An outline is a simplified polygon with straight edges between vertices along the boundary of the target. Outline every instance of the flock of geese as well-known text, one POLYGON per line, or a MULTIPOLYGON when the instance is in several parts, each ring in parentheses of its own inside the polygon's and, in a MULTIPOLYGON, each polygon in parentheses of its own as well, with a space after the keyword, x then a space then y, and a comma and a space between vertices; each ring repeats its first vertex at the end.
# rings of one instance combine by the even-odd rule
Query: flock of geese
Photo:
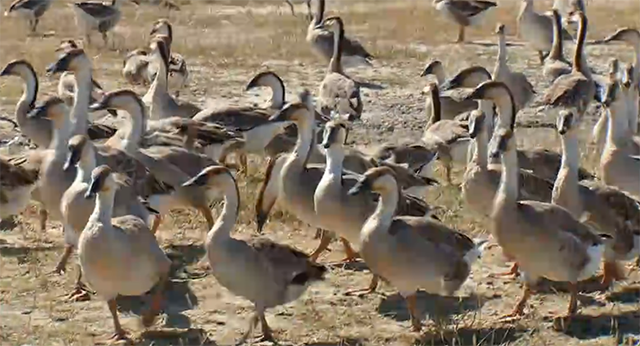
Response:
MULTIPOLYGON (((601 42, 625 42, 635 49, 636 61, 627 67, 613 58, 608 75, 600 76, 591 71, 583 52, 588 24, 583 3, 563 20, 558 8, 549 16, 534 12, 532 0, 523 0, 518 22, 523 37, 538 54, 550 86, 540 98, 546 110, 556 115, 562 154, 543 149, 520 149, 516 147, 515 117, 537 94, 525 75, 508 67, 504 24, 497 27, 498 54, 494 71, 471 65, 448 79, 441 61, 428 63, 421 75, 434 75, 437 81, 425 86, 428 123, 420 140, 382 144, 371 156, 344 145, 353 121, 361 117, 364 107, 359 84, 343 71, 344 64, 369 64, 373 57, 358 41, 347 38, 340 16, 324 17, 325 0, 317 0, 311 14, 306 41, 329 65, 315 97, 304 89, 294 101, 286 101, 283 80, 270 70, 257 74, 246 88, 269 87, 273 93, 269 105, 203 109, 168 93, 187 84, 186 59, 172 51, 173 29, 168 20, 154 22, 149 47, 132 51, 124 60, 123 76, 131 83, 149 85, 147 93, 141 97, 131 90, 104 91, 92 76, 92 61, 73 39, 61 42, 57 59, 47 69, 47 74, 60 74, 58 95, 37 103, 38 75, 28 60, 14 60, 1 69, 0 77, 15 76, 22 80, 25 89, 16 106, 15 119, 23 135, 29 138, 38 148, 10 157, 0 157, 0 218, 20 214, 32 200, 41 205, 40 228, 45 229, 48 217, 63 224, 65 250, 55 270, 62 273, 73 251, 77 250, 81 269, 71 300, 89 299, 87 284, 108 303, 115 329, 113 340, 128 338, 119 322, 115 298, 119 295, 140 295, 153 289, 153 301, 141 321, 149 327, 162 309, 163 288, 168 279, 170 262, 154 237, 165 213, 174 208, 193 208, 203 215, 209 229, 204 245, 212 274, 224 288, 253 302, 256 310, 241 341, 248 339, 259 321, 265 341, 274 339, 264 310, 298 299, 312 282, 322 280, 327 268, 315 262, 336 233, 343 242, 348 262, 361 257, 374 274, 370 286, 349 294, 364 294, 375 291, 380 278, 396 288, 406 300, 413 330, 422 329, 416 308, 416 290, 451 296, 466 280, 488 241, 472 238, 440 221, 423 200, 405 191, 411 187, 438 184, 424 175, 436 159, 445 164, 448 182, 453 164, 467 165, 461 186, 467 208, 489 224, 491 235, 514 266, 508 274, 523 273, 524 292, 510 316, 520 317, 539 277, 570 283, 569 318, 577 312, 578 282, 595 275, 603 262, 603 289, 624 277, 619 263, 640 256, 640 138, 637 134, 640 74, 640 32, 622 28, 601 42), (268 166, 255 207, 259 234, 275 202, 302 221, 322 231, 320 243, 311 255, 264 238, 242 240, 232 237, 241 205, 235 171, 247 171, 247 155, 267 156, 268 166), (577 132, 589 105, 599 103, 603 112, 592 133, 601 159, 597 176, 581 167, 577 132), (127 119, 118 129, 88 121, 89 112, 104 112, 127 119), (571 61, 563 57, 563 40, 573 39, 563 26, 577 23, 576 47, 571 61), (223 199, 223 208, 214 220, 211 202, 223 199)), ((464 29, 496 3, 471 0, 436 0, 434 5, 460 26, 458 41, 464 41, 464 29)), ((105 34, 119 21, 118 0, 111 4, 79 3, 74 6, 84 27, 105 34)), ((50 0, 18 0, 8 9, 26 15, 34 31, 50 0)))

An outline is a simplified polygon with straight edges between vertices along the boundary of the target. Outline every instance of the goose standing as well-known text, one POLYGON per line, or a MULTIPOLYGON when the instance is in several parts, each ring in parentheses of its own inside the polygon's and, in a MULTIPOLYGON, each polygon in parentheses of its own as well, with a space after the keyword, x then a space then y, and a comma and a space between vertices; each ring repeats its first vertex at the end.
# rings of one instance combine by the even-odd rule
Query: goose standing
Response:
POLYGON ((583 49, 587 32, 587 19, 584 13, 578 12, 574 15, 579 18, 579 26, 577 43, 574 54, 573 60, 572 73, 561 76, 554 81, 552 85, 548 88, 543 96, 542 102, 547 106, 569 108, 576 108, 578 116, 582 116, 593 99, 596 95, 596 86, 583 55, 583 49))
MULTIPOLYGON (((502 156, 502 173, 500 186, 495 196, 492 215, 492 235, 508 257, 515 260, 524 272, 525 281, 523 295, 509 316, 517 317, 523 315, 526 303, 532 292, 532 286, 542 277, 559 281, 569 282, 570 300, 567 313, 569 320, 577 311, 577 281, 591 277, 597 271, 604 252, 604 239, 609 237, 596 235, 586 226, 577 220, 564 208, 548 203, 524 200, 518 200, 518 165, 514 132, 515 114, 511 114, 511 122, 502 122, 501 127, 496 130, 490 146, 490 157, 502 156)), ((485 94, 499 88, 505 93, 513 104, 513 99, 507 86, 501 83, 491 88, 478 88, 471 96, 475 98, 484 98, 485 94)))
POLYGON ((260 321, 263 333, 262 340, 274 341, 272 331, 265 318, 266 309, 292 302, 301 296, 310 284, 323 279, 326 268, 313 263, 307 255, 291 247, 273 242, 266 239, 259 239, 248 241, 232 238, 231 233, 235 227, 240 206, 240 198, 236 181, 228 169, 220 166, 211 166, 206 168, 182 186, 204 188, 213 192, 221 192, 224 199, 223 209, 207 236, 205 243, 205 247, 211 270, 217 281, 234 294, 244 297, 254 304, 255 312, 250 320, 249 327, 241 339, 241 343, 250 337, 256 324, 260 321))
MULTIPOLYGON (((544 63, 545 57, 552 49, 554 38, 554 20, 547 15, 536 13, 534 10, 533 0, 522 0, 522 4, 517 18, 518 30, 519 35, 533 47, 537 52, 541 66, 544 63)), ((559 25, 561 31, 560 41, 566 39, 572 39, 571 35, 559 25)))
POLYGON ((341 116, 346 115, 349 120, 359 119, 362 115, 363 107, 359 85, 344 73, 341 64, 341 59, 343 52, 340 42, 344 37, 343 20, 339 17, 330 17, 324 21, 327 23, 331 22, 333 27, 334 41, 333 54, 329 63, 328 71, 319 87, 318 98, 318 104, 321 114, 329 117, 333 111, 341 116))
POLYGON ((504 82, 509 88, 514 98, 517 112, 522 109, 532 100, 536 93, 533 86, 528 80, 524 74, 520 72, 512 72, 509 67, 507 61, 507 53, 505 31, 505 26, 502 24, 498 24, 496 32, 499 40, 498 56, 493 74, 493 80, 504 82))
MULTIPOLYGON (((91 45, 90 31, 94 30, 101 33, 101 34, 106 47, 108 43, 108 38, 107 33, 113 29, 117 25, 121 18, 121 12, 120 7, 122 0, 112 0, 110 5, 100 2, 82 2, 74 3, 73 7, 76 17, 76 24, 80 26, 83 32, 86 41, 88 45, 91 45)), ((139 4, 138 0, 129 0, 138 6, 139 4)))
POLYGON ((478 25, 486 13, 492 8, 497 6, 497 3, 489 1, 475 0, 433 0, 433 4, 437 10, 443 14, 448 19, 455 22, 459 27, 459 31, 455 43, 463 43, 465 40, 465 27, 478 25))
POLYGON ((151 54, 151 59, 157 64, 158 68, 154 81, 143 98, 143 102, 149 107, 149 118, 153 120, 164 119, 174 117, 190 118, 202 110, 198 107, 188 102, 179 102, 168 93, 168 70, 170 53, 168 49, 167 36, 161 36, 157 35, 152 41, 151 45, 152 49, 151 54))
POLYGON ((96 198, 95 208, 81 234, 78 243, 78 255, 82 272, 90 286, 106 301, 112 316, 115 332, 111 339, 115 341, 127 340, 127 333, 119 323, 116 299, 117 295, 130 296, 141 295, 155 287, 150 308, 142 315, 142 322, 145 327, 151 326, 161 309, 165 283, 168 279, 171 262, 158 244, 155 238, 143 220, 133 215, 129 215, 113 218, 114 196, 118 189, 109 166, 99 166, 92 171, 90 185, 85 195, 86 199, 96 198))
POLYGON ((8 10, 5 11, 4 15, 7 16, 13 12, 17 13, 26 19, 28 23, 29 29, 32 34, 36 32, 39 21, 42 16, 49 8, 51 4, 51 0, 14 0, 11 4, 8 10))
MULTIPOLYGON (((169 37, 166 43, 169 54, 169 60, 167 66, 169 74, 168 79, 168 87, 176 89, 175 96, 179 97, 179 90, 185 87, 188 82, 189 74, 186 61, 182 55, 173 52, 172 48, 173 38, 173 27, 167 19, 159 19, 154 24, 150 34, 151 37, 163 35, 169 37)), ((155 70, 156 71, 150 71, 150 75, 153 76, 159 71, 155 70)))
POLYGON ((563 40, 561 36, 562 23, 561 22, 561 17, 557 10, 552 10, 553 22, 553 39, 551 49, 546 59, 544 60, 543 71, 544 76, 551 82, 555 81, 559 77, 566 74, 570 74, 572 70, 571 65, 564 57, 563 52, 563 40))
POLYGON ((476 245, 473 240, 462 233, 454 230, 432 219, 421 217, 395 216, 399 195, 398 186, 392 171, 384 166, 367 171, 347 193, 354 196, 365 192, 379 194, 378 206, 362 226, 360 238, 361 248, 359 252, 373 273, 385 279, 397 288, 401 296, 405 298, 410 313, 412 330, 421 331, 421 325, 416 308, 416 291, 422 289, 433 294, 451 295, 465 282, 471 271, 471 265, 481 256, 481 247, 476 245))
MULTIPOLYGON (((332 59, 335 49, 335 42, 334 33, 326 28, 327 23, 329 18, 324 19, 325 4, 325 0, 316 0, 315 10, 307 30, 306 40, 311 46, 313 51, 320 56, 326 63, 332 59)), ((349 67, 362 65, 367 66, 371 66, 371 61, 374 57, 357 41, 346 37, 343 32, 339 43, 342 53, 339 59, 342 66, 349 67)))

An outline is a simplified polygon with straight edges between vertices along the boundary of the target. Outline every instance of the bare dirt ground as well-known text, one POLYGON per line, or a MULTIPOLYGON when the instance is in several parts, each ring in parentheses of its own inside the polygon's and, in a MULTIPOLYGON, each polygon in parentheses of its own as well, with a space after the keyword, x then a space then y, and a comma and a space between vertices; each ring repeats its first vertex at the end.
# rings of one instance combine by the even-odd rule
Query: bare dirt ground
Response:
MULTIPOLYGON (((640 276, 637 270, 604 295, 584 284, 580 315, 567 331, 557 332, 551 326, 551 316, 567 311, 568 295, 561 284, 542 284, 542 293, 531 299, 525 318, 511 323, 497 322, 497 317, 510 311, 521 292, 520 282, 489 276, 508 268, 497 247, 493 247, 475 267, 471 279, 454 299, 419 294, 419 307, 424 314, 426 327, 422 334, 411 333, 405 304, 392 287, 383 286, 382 293, 361 298, 344 296, 345 290, 367 286, 370 275, 364 266, 332 267, 326 281, 312 286, 302 299, 269 312, 267 317, 282 344, 317 345, 638 345, 640 341, 640 276), (443 314, 435 315, 437 301, 443 314)), ((316 91, 327 66, 312 54, 304 40, 307 23, 303 18, 304 6, 297 6, 299 17, 292 17, 283 1, 192 0, 178 12, 168 13, 151 6, 123 6, 124 16, 114 35, 119 51, 96 48, 86 49, 94 61, 95 77, 107 90, 128 87, 120 74, 123 56, 130 50, 145 46, 152 21, 168 16, 174 24, 174 51, 185 56, 190 67, 191 84, 181 97, 201 105, 263 103, 269 95, 243 92, 245 83, 260 70, 272 69, 284 79, 290 98, 303 87, 316 91)), ((497 21, 505 22, 510 42, 516 42, 515 23, 519 1, 499 0, 499 6, 487 19, 484 26, 469 30, 467 39, 484 44, 451 45, 457 29, 439 17, 427 0, 328 0, 327 9, 344 17, 348 35, 358 38, 377 58, 374 68, 349 70, 356 79, 383 85, 383 90, 364 89, 365 111, 362 122, 355 124, 350 143, 366 149, 384 142, 419 137, 424 125, 424 97, 420 92, 427 81, 418 77, 422 67, 431 59, 441 59, 449 74, 475 63, 492 70, 497 51, 492 33, 497 21)), ((60 223, 50 222, 46 233, 37 231, 35 206, 20 216, 21 226, 0 232, 0 345, 90 345, 113 329, 106 304, 95 296, 90 302, 68 303, 62 297, 72 288, 77 269, 72 264, 63 276, 49 275, 62 251, 63 241, 60 223)), ((119 300, 124 327, 134 332, 134 341, 141 345, 230 345, 242 334, 253 306, 220 287, 211 275, 204 276, 197 263, 204 253, 202 245, 206 230, 203 220, 192 211, 174 211, 159 231, 159 240, 174 262, 174 271, 162 322, 152 331, 143 332, 137 317, 144 300, 130 298, 119 300)), ((78 37, 69 0, 56 0, 41 22, 39 31, 48 33, 46 37, 27 37, 22 22, 10 17, 0 17, 0 65, 21 57, 32 62, 41 81, 39 99, 54 93, 57 80, 44 77, 44 67, 55 60, 54 49, 62 38, 78 37)), ((589 3, 589 39, 601 38, 622 26, 640 27, 640 4, 637 0, 621 1, 594 0, 589 3)), ((444 207, 443 221, 476 236, 485 233, 486 222, 474 218, 463 209, 458 187, 444 185, 426 191, 429 202, 444 207)), ((266 236, 310 252, 316 245, 313 229, 280 212, 275 212, 266 227, 266 236)), ((242 237, 256 236, 252 205, 262 174, 262 160, 254 159, 250 175, 239 179, 243 206, 236 235, 242 237)), ((518 44, 509 48, 509 62, 513 70, 524 71, 541 95, 545 87, 535 52, 518 44)), ((587 51, 590 65, 601 74, 612 56, 630 63, 633 50, 623 46, 588 46, 587 51)), ((518 129, 520 146, 559 149, 559 142, 553 129, 518 129)), ((0 79, 0 115, 12 116, 22 86, 17 79, 0 79)), ((0 122, 0 141, 14 138, 19 132, 0 122)), ((330 253, 320 261, 334 261, 342 258, 342 248, 335 242, 330 253)), ((551 121, 526 108, 519 120, 551 121)), ((584 146, 596 116, 595 109, 584 123, 584 146)), ((551 1, 536 1, 537 9, 550 10, 551 1)), ((593 169, 593 155, 585 154, 585 165, 593 169)), ((6 153, 26 150, 20 146, 2 150, 6 153)), ((462 170, 459 166, 454 180, 460 181, 462 170)), ((4 10, 10 1, 2 0, 4 10)))

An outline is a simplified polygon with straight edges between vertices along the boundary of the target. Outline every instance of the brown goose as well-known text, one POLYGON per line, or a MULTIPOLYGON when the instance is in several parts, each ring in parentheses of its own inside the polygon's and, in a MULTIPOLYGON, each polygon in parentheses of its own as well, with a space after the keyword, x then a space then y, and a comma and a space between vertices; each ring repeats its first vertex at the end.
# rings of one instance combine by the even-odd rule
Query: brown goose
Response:
POLYGON ((40 17, 48 10, 51 4, 52 0, 16 0, 11 3, 9 8, 4 15, 7 16, 14 12, 20 15, 25 18, 28 22, 29 28, 32 34, 36 32, 37 26, 39 22, 40 17))
MULTIPOLYGON (((76 17, 77 24, 80 25, 84 32, 84 36, 88 45, 91 45, 90 31, 94 30, 100 32, 106 47, 108 43, 108 38, 107 33, 117 25, 121 17, 120 5, 123 0, 111 0, 111 4, 108 4, 100 2, 82 2, 74 3, 73 7, 76 17)), ((129 0, 137 5, 139 4, 138 0, 129 0)))
POLYGON ((459 27, 458 37, 455 42, 458 43, 463 43, 465 40, 465 27, 478 25, 489 9, 497 6, 497 3, 489 1, 475 0, 433 0, 433 4, 439 12, 445 15, 446 18, 455 22, 459 27))

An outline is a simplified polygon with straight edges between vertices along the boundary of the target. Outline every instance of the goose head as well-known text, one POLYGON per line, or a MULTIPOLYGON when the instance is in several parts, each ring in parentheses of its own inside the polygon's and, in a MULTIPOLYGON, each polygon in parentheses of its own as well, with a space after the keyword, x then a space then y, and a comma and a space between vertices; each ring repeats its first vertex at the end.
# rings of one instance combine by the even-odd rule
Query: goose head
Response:
POLYGON ((516 113, 514 99, 510 90, 505 83, 497 81, 488 81, 481 84, 477 87, 469 94, 466 97, 466 99, 481 100, 488 100, 494 102, 499 108, 501 112, 511 112, 514 117, 516 113))
POLYGON ((499 23, 496 25, 495 34, 499 36, 504 36, 505 34, 505 25, 501 23, 499 23))
POLYGON ((150 32, 150 36, 152 37, 158 35, 164 35, 168 37, 169 38, 169 42, 167 43, 171 44, 172 42, 173 35, 173 31, 171 23, 166 19, 158 19, 154 24, 150 32))
POLYGON ((21 59, 19 60, 14 60, 7 64, 0 72, 0 76, 18 76, 24 78, 31 77, 35 78, 36 74, 34 69, 32 65, 26 60, 21 59))
POLYGON ((484 130, 486 116, 484 112, 480 110, 476 109, 471 112, 469 118, 468 122, 469 130, 469 134, 470 138, 474 139, 484 130))
POLYGON ((134 91, 126 89, 122 89, 106 93, 105 93, 102 99, 94 104, 90 105, 89 110, 93 112, 95 111, 112 109, 123 110, 131 113, 131 112, 135 106, 140 113, 145 109, 141 99, 134 91))
POLYGON ((578 120, 574 113, 574 112, 567 110, 563 110, 559 112, 556 125, 556 129, 561 136, 565 135, 572 131, 576 130, 578 126, 578 120))
POLYGON ((83 49, 75 48, 77 49, 71 49, 65 52, 61 55, 57 61, 49 65, 45 71, 49 74, 54 74, 63 72, 68 71, 76 73, 80 71, 86 71, 91 69, 91 62, 85 53, 83 49))
POLYGON ((67 52, 71 50, 80 48, 75 40, 71 39, 65 39, 67 40, 62 40, 59 45, 55 50, 56 53, 63 52, 61 53, 67 52))
POLYGON ((299 124, 305 123, 314 120, 314 112, 311 99, 311 93, 306 89, 299 94, 300 102, 292 103, 286 105, 280 110, 274 114, 269 119, 270 122, 293 122, 299 124))
POLYGON ((156 35, 151 41, 150 45, 151 51, 151 56, 164 64, 165 67, 168 67, 170 62, 169 39, 169 37, 165 35, 156 35))
POLYGON ((106 165, 101 165, 93 170, 91 174, 91 183, 84 196, 87 199, 93 199, 98 194, 108 192, 116 189, 116 183, 112 175, 112 171, 110 167, 106 165))
POLYGON ((422 72, 421 71, 420 77, 424 77, 429 75, 433 75, 444 74, 444 68, 442 62, 438 60, 434 60, 432 61, 426 65, 422 72))
POLYGON ((483 82, 488 81, 492 79, 491 75, 487 69, 481 66, 471 66, 473 67, 466 68, 462 70, 455 76, 450 79, 441 86, 441 90, 449 90, 457 88, 474 88, 483 82))
POLYGON ((67 158, 63 166, 63 170, 67 171, 76 166, 83 156, 88 153, 87 149, 90 141, 87 135, 75 135, 69 139, 67 147, 68 151, 67 158))
POLYGON ((204 169, 194 177, 186 182, 181 186, 186 187, 193 187, 216 188, 221 188, 227 185, 234 180, 232 172, 226 167, 217 165, 212 165, 204 169))
POLYGON ((631 45, 636 46, 640 46, 640 33, 637 29, 629 28, 620 28, 613 34, 607 37, 603 41, 604 43, 617 42, 624 42, 631 45))
POLYGON ((346 142, 348 136, 349 130, 347 123, 343 121, 339 120, 333 120, 326 123, 323 135, 321 146, 325 149, 329 149, 333 147, 341 148, 346 142))
POLYGON ((272 93, 272 104, 269 106, 274 109, 279 109, 283 107, 285 103, 285 88, 284 84, 282 80, 275 72, 270 71, 266 71, 258 74, 251 79, 245 88, 245 92, 258 87, 267 87, 271 89, 272 93))
POLYGON ((27 116, 28 118, 33 119, 37 119, 44 118, 49 119, 53 122, 55 127, 58 128, 64 124, 66 119, 68 115, 69 110, 65 103, 63 99, 57 96, 53 96, 48 98, 43 102, 31 110, 27 116))
POLYGON ((356 195, 368 191, 380 194, 387 193, 398 189, 395 174, 391 168, 387 167, 375 167, 368 170, 356 183, 348 192, 349 195, 356 195))

